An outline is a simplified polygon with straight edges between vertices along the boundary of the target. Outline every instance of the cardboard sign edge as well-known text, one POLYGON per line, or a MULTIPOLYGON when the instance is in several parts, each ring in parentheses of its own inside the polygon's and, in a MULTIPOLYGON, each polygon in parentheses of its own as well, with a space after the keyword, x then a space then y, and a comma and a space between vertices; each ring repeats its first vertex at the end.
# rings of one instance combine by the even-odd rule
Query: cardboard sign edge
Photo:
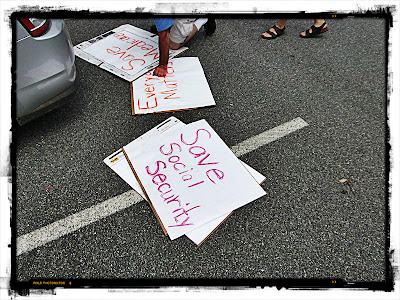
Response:
POLYGON ((146 201, 148 202, 152 210, 161 226, 162 229, 165 235, 168 236, 168 234, 160 218, 151 202, 149 197, 136 172, 134 169, 132 164, 126 152, 122 146, 122 150, 132 171, 134 174, 139 184, 142 189, 145 196, 146 201))

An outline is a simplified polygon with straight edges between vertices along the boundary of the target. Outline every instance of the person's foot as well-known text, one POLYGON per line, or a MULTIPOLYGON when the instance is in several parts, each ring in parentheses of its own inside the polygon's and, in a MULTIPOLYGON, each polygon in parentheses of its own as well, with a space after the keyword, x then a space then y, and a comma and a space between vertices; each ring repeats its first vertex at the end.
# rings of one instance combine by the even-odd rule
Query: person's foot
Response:
POLYGON ((204 25, 204 27, 206 35, 210 35, 209 36, 213 34, 214 33, 216 29, 216 25, 215 18, 208 18, 208 20, 204 25))
POLYGON ((310 37, 314 37, 319 34, 326 32, 328 29, 328 27, 324 20, 315 20, 314 24, 307 30, 300 33, 300 36, 305 38, 310 37))
POLYGON ((273 39, 277 37, 278 37, 283 34, 285 30, 285 26, 282 27, 282 28, 277 25, 275 25, 261 35, 262 38, 267 39, 273 39))

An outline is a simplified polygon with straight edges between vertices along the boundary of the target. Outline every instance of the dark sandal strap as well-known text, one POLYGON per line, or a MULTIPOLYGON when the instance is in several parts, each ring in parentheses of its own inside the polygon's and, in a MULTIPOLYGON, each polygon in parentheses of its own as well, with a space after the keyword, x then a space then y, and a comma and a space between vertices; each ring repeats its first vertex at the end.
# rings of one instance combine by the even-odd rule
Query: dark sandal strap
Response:
POLYGON ((278 36, 278 34, 273 32, 269 29, 270 30, 268 30, 265 32, 271 35, 271 38, 274 38, 278 36))
POLYGON ((281 29, 279 28, 275 25, 273 25, 272 28, 274 28, 278 36, 282 35, 285 30, 285 27, 284 27, 281 29))
POLYGON ((273 26, 264 33, 268 33, 270 36, 271 37, 266 37, 262 35, 263 38, 268 39, 273 39, 277 37, 278 37, 284 33, 285 27, 284 27, 281 29, 279 28, 275 25, 273 26), (275 31, 276 32, 272 32, 271 29, 274 29, 275 31))
POLYGON ((320 34, 323 28, 326 24, 326 22, 324 22, 321 26, 317 27, 313 25, 312 24, 311 28, 307 30, 305 36, 306 37, 314 37, 319 34, 320 34), (313 31, 310 34, 310 29, 313 31))

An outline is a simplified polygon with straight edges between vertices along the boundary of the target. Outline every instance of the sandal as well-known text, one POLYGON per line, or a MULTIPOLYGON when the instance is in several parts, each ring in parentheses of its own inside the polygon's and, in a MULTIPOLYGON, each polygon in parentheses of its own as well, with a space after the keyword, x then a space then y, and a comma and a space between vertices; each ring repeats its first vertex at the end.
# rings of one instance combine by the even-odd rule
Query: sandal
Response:
POLYGON ((277 37, 281 36, 285 31, 285 25, 282 29, 278 28, 275 24, 271 29, 275 29, 276 33, 272 32, 270 29, 264 33, 267 33, 271 35, 272 36, 268 37, 261 35, 262 38, 267 39, 275 39, 277 37))
POLYGON ((326 22, 324 22, 321 26, 317 27, 313 25, 311 26, 312 27, 306 31, 305 30, 305 34, 303 37, 300 33, 300 37, 305 38, 312 38, 318 35, 319 34, 323 33, 329 30, 327 25, 324 29, 324 27, 326 24, 326 22), (310 30, 311 28, 311 31, 310 33, 310 30))

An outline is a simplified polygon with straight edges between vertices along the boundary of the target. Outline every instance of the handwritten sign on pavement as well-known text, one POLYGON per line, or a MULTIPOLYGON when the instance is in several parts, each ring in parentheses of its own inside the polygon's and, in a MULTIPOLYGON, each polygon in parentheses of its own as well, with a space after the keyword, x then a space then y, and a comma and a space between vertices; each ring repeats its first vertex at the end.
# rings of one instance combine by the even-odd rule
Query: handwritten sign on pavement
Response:
MULTIPOLYGON (((108 166, 115 172, 138 193, 144 198, 145 198, 144 192, 132 171, 122 149, 119 149, 104 159, 104 163, 108 166)), ((186 236, 199 246, 221 223, 231 214, 231 213, 231 211, 187 233, 186 236)), ((185 124, 175 117, 171 117, 150 130, 130 143, 131 146, 143 139, 153 136, 185 126, 185 124)), ((240 161, 246 168, 249 173, 251 174, 258 184, 260 184, 266 179, 264 176, 248 165, 241 161, 240 161)))
POLYGON ((169 236, 172 240, 265 195, 265 192, 231 151, 205 120, 201 120, 164 134, 146 139, 132 147, 128 145, 123 148, 130 161, 135 174, 141 185, 147 198, 155 208, 160 219, 169 236))
POLYGON ((131 86, 133 95, 132 102, 132 106, 133 114, 142 114, 190 109, 207 106, 214 106, 215 102, 198 57, 185 57, 183 58, 175 58, 169 61, 167 67, 167 73, 166 77, 162 77, 154 76, 151 71, 134 81, 131 86))
MULTIPOLYGON (((128 24, 125 24, 90 40, 79 44, 74 47, 74 51, 77 56, 106 70, 128 81, 132 81, 154 68, 158 65, 159 59, 158 36, 149 32, 128 24)), ((183 47, 179 49, 170 51, 170 58, 176 56, 189 48, 183 47)))

